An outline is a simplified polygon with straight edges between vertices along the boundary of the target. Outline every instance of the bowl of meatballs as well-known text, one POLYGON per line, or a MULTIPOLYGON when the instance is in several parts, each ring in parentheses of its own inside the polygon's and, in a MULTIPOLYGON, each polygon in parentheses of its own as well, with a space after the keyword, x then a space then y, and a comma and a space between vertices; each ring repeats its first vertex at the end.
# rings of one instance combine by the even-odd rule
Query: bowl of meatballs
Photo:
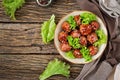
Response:
POLYGON ((77 64, 85 64, 93 61, 97 59, 102 55, 104 50, 105 50, 107 43, 107 36, 108 36, 106 27, 103 22, 98 16, 91 12, 87 11, 75 11, 71 13, 66 15, 66 16, 61 19, 57 25, 55 32, 54 42, 56 47, 56 48, 62 57, 68 61, 77 64))

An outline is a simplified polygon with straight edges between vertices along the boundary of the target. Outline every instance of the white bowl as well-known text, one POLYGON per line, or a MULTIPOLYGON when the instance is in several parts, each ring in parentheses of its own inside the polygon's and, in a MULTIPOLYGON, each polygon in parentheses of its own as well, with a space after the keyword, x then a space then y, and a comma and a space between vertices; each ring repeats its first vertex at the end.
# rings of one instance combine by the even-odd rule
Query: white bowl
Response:
MULTIPOLYGON (((54 42, 57 49, 61 56, 67 60, 67 61, 77 64, 83 64, 87 63, 92 62, 90 61, 88 61, 86 62, 84 58, 80 58, 70 59, 65 56, 65 52, 61 51, 60 47, 60 43, 58 39, 58 35, 62 30, 61 26, 63 22, 67 20, 69 16, 73 16, 83 14, 81 13, 87 12, 91 13, 93 12, 85 11, 75 11, 71 13, 62 18, 57 25, 55 32, 54 42)), ((101 45, 96 55, 92 56, 92 60, 93 61, 97 59, 102 55, 104 50, 105 50, 107 43, 106 41, 106 43, 101 45)), ((106 27, 105 26, 102 20, 97 16, 96 15, 97 19, 98 23, 99 21, 100 27, 104 32, 106 36, 108 36, 106 27)))

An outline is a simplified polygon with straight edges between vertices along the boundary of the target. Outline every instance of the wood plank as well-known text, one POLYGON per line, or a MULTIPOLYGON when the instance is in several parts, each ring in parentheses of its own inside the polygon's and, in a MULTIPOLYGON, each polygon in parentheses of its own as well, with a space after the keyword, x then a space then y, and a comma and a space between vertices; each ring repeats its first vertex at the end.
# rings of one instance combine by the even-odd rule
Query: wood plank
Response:
MULTIPOLYGON (((10 20, 9 16, 5 15, 5 12, 3 7, 1 5, 0 8, 0 22, 42 22, 49 19, 52 14, 55 14, 56 16, 56 21, 57 21, 63 16, 66 14, 75 10, 80 10, 79 6, 77 4, 76 6, 76 1, 74 0, 54 0, 53 4, 51 6, 47 7, 44 8, 37 5, 36 0, 26 0, 26 2, 22 8, 18 10, 17 9, 16 16, 17 20, 14 21, 10 20)), ((2 2, 2 0, 0 0, 0 5, 2 2)))
MULTIPOLYGON (((67 62, 59 55, 0 55, 0 80, 38 80, 39 75, 43 72, 49 61, 55 59, 53 58, 57 58, 61 60, 67 62)), ((70 72, 71 72, 70 75, 70 79, 67 79, 70 80, 74 80, 79 74, 83 66, 83 65, 72 64, 68 62, 67 63, 71 65, 70 72)), ((65 77, 60 75, 55 76, 51 77, 47 80, 67 80, 65 77)))
POLYGON ((58 53, 54 45, 54 44, 53 40, 50 44, 45 45, 42 41, 42 39, 40 33, 40 24, 31 24, 25 23, 25 24, 9 23, 0 23, 0 34, 1 32, 0 37, 0 53, 58 53))

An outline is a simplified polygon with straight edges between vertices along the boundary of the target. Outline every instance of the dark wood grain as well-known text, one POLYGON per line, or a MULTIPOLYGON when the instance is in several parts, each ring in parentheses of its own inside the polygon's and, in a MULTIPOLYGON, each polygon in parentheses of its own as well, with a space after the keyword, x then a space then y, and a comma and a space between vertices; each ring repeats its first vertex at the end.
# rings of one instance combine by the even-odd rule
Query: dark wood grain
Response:
MULTIPOLYGON (((76 1, 74 0, 54 0, 53 4, 51 6, 47 7, 44 8, 37 5, 36 0, 26 0, 26 2, 21 9, 17 10, 16 15, 16 19, 18 19, 14 21, 10 20, 9 16, 5 15, 5 12, 3 7, 1 5, 0 8, 0 22, 42 22, 49 19, 52 14, 55 14, 56 15, 56 19, 57 21, 63 16, 66 14, 68 14, 68 13, 76 10, 80 10, 79 6, 77 4, 76 6, 76 1)), ((0 0, 0 5, 2 2, 2 0, 0 0)))
MULTIPOLYGON (((45 45, 44 43, 43 45, 42 39, 40 34, 40 30, 42 22, 48 20, 52 14, 55 14, 56 18, 56 22, 57 24, 60 19, 60 18, 71 12, 76 10, 80 10, 80 7, 77 5, 75 0, 54 0, 53 4, 51 6, 47 7, 44 8, 39 6, 36 4, 36 0, 25 0, 26 2, 23 6, 23 7, 17 10, 16 13, 16 19, 18 20, 12 21, 14 20, 10 20, 9 16, 5 15, 5 13, 4 9, 1 4, 2 2, 2 0, 0 0, 0 80, 38 80, 39 76, 44 70, 47 65, 47 63, 55 58, 58 58, 66 62, 58 53, 58 52, 55 47, 53 41, 49 44, 45 45)), ((83 66, 84 65, 78 65, 67 62, 67 63, 71 65, 70 71, 71 71, 69 79, 66 79, 64 76, 58 75, 50 77, 48 80, 73 80, 78 76, 83 66)))
MULTIPOLYGON (((55 59, 53 58, 57 58, 63 61, 64 60, 60 57, 62 56, 56 55, 18 55, 20 56, 16 55, 0 55, 0 80, 38 80, 40 74, 43 72, 49 61, 55 59)), ((71 66, 70 72, 71 70, 70 78, 68 80, 73 80, 77 77, 81 70, 83 66, 84 65, 79 65, 73 64, 67 62, 67 63, 72 65, 71 66)), ((49 80, 67 80, 66 78, 66 77, 59 75, 55 76, 54 76, 48 79, 49 80)))
POLYGON ((55 47, 54 48, 54 44, 53 40, 50 44, 44 44, 42 41, 42 39, 40 33, 40 24, 27 24, 29 23, 23 24, 19 24, 15 23, 17 24, 10 23, 6 24, 8 23, 0 23, 0 33, 1 31, 0 38, 0 53, 57 53, 57 51, 55 47))

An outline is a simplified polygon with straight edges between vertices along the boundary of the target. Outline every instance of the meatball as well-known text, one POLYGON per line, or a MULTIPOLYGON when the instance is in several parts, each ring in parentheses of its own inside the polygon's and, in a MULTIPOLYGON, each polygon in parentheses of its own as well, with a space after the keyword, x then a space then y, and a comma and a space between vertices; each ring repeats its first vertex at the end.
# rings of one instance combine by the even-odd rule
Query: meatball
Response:
POLYGON ((61 43, 60 46, 61 50, 65 52, 70 51, 72 47, 66 42, 67 43, 61 43))
POLYGON ((92 44, 98 40, 97 34, 94 32, 92 33, 87 36, 87 40, 92 44))
POLYGON ((88 45, 87 44, 87 38, 85 36, 81 36, 80 39, 80 44, 84 46, 88 45))
POLYGON ((63 30, 67 32, 70 32, 71 31, 70 26, 70 24, 69 23, 65 21, 64 23, 63 21, 62 28, 63 30))
POLYGON ((93 21, 92 23, 91 21, 91 25, 93 30, 97 30, 100 26, 98 22, 97 21, 93 21))
POLYGON ((80 24, 80 33, 83 35, 87 35, 91 33, 92 29, 91 25, 86 24, 82 24, 81 26, 80 24))
POLYGON ((98 52, 98 48, 94 46, 91 46, 88 48, 90 52, 90 56, 91 54, 92 56, 96 54, 98 52))
POLYGON ((62 43, 67 42, 67 38, 68 34, 66 32, 62 31, 63 32, 60 32, 58 36, 58 40, 62 43))
POLYGON ((77 24, 78 27, 81 23, 80 16, 81 15, 78 15, 74 16, 74 19, 77 24))
POLYGON ((76 49, 78 50, 74 50, 73 53, 74 57, 75 55, 75 58, 82 58, 82 53, 81 55, 80 50, 76 49))
POLYGON ((70 35, 74 38, 79 38, 80 37, 80 33, 79 30, 73 30, 70 35))

